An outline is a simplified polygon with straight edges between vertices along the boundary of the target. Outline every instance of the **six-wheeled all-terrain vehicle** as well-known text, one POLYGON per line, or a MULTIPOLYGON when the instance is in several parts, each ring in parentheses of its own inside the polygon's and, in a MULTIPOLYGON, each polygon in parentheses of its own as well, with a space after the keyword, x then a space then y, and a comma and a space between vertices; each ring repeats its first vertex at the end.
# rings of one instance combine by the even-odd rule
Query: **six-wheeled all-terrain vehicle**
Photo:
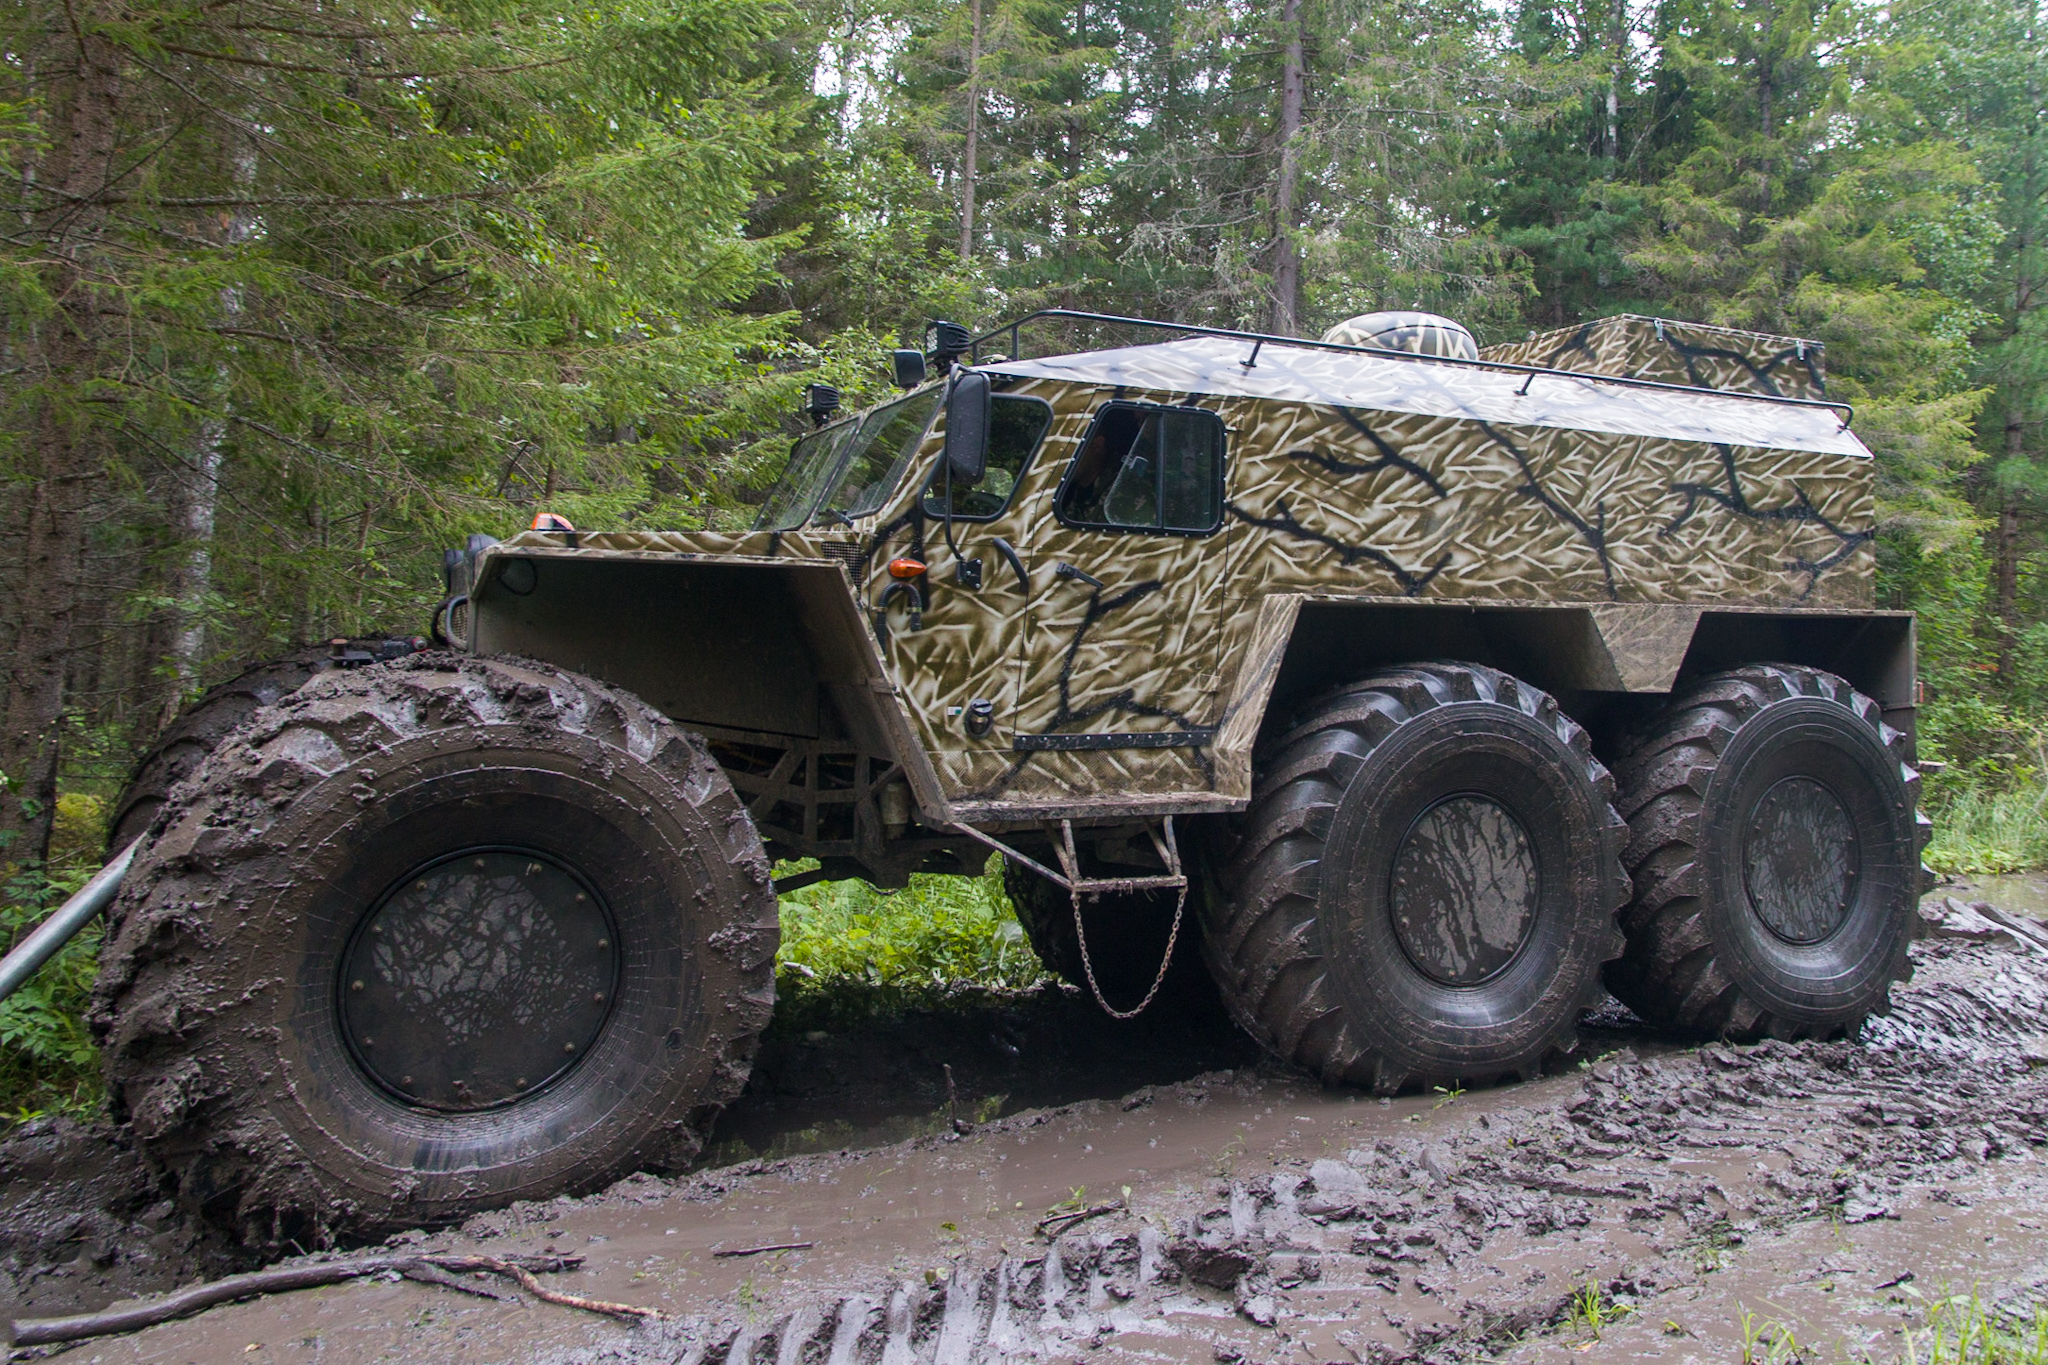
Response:
POLYGON ((1576 1019, 1605 986, 1648 1020, 1695 1035, 1800 1037, 1853 1031, 1904 972, 1922 842, 1913 765, 1914 621, 1872 608, 1872 465, 1809 342, 1625 316, 1483 352, 1456 323, 1414 314, 1357 318, 1319 342, 1048 312, 975 340, 949 324, 897 359, 901 396, 846 418, 826 389, 750 532, 576 531, 560 523, 451 554, 435 649, 377 648, 276 683, 228 732, 187 719, 211 749, 156 801, 115 911, 94 1009, 114 1106, 183 1202, 261 1244, 365 1235, 688 1162, 716 1110, 739 1092, 774 1001, 778 859, 818 860, 780 885, 853 875, 890 888, 917 871, 974 875, 1000 851, 1022 921, 1044 961, 1124 1013, 1199 954, 1232 1016, 1276 1057, 1333 1083, 1383 1092, 1528 1075, 1573 1046, 1576 1019))

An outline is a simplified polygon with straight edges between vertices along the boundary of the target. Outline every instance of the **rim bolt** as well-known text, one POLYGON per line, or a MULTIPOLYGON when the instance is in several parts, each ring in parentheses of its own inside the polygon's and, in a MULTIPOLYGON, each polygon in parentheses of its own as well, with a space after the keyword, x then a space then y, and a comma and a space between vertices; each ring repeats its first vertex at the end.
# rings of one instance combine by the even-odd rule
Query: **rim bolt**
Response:
POLYGON ((598 949, 606 949, 610 946, 608 938, 601 938, 597 943, 598 949))
POLYGON ((570 1043, 565 1043, 563 1050, 566 1053, 573 1053, 576 1049, 574 1042, 570 1043))
POLYGON ((515 1080, 515 1088, 522 1091, 527 1088, 528 1084, 527 1079, 522 1077, 515 1080))
POLYGON ((365 989, 365 984, 362 980, 358 979, 351 982, 351 991, 359 992, 365 989))
POLYGON ((374 1040, 369 1038, 364 1038, 360 1040, 360 1045, 366 1048, 374 1046, 374 1040))
POLYGON ((593 994, 593 1001, 597 1003, 602 1003, 605 998, 604 994, 601 992, 597 992, 593 994))
POLYGON ((405 1086, 410 1087, 413 1083, 413 1078, 408 1075, 401 1078, 401 1084, 405 1086))

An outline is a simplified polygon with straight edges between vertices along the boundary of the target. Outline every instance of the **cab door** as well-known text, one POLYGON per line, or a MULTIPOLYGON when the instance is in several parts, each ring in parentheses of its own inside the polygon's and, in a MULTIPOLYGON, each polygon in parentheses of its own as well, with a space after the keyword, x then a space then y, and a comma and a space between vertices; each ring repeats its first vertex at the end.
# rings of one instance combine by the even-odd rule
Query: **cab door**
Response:
POLYGON ((1201 408, 1113 399, 1097 408, 1051 499, 1031 516, 1029 546, 1034 587, 1027 615, 1012 745, 1017 768, 1005 797, 1064 801, 1203 793, 1214 789, 1208 746, 1219 720, 1218 647, 1226 537, 1223 500, 1228 435, 1218 413, 1201 408))
POLYGON ((1030 583, 1020 546, 1025 542, 1028 513, 1020 492, 1054 423, 1053 407, 1041 398, 998 393, 992 398, 986 471, 975 486, 953 486, 940 466, 921 493, 917 512, 924 552, 930 561, 919 630, 909 633, 901 617, 891 616, 887 658, 950 797, 969 800, 998 793, 1012 765, 1011 743, 1030 583))

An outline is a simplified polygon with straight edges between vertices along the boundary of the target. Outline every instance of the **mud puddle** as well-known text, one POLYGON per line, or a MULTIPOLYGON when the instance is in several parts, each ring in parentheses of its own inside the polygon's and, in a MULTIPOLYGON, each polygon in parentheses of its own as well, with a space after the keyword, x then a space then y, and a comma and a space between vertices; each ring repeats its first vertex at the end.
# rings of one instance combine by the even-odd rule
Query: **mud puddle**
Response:
MULTIPOLYGON (((2048 1068, 2029 1069, 2024 1049, 2048 1029, 2048 965, 1986 945, 1936 941, 1915 947, 1918 975, 1862 1042, 1679 1049, 1624 1032, 1594 1035, 1600 1060, 1524 1086, 1378 1101, 1240 1064, 1102 1095, 1116 1067, 1090 1073, 1085 1059, 1116 1052, 1073 1024, 1067 1085, 1096 1085, 1096 1096, 878 1148, 748 1160, 670 1181, 638 1177, 595 1197, 516 1208, 405 1242, 438 1249, 579 1251, 588 1260, 561 1288, 662 1309, 666 1321, 630 1328, 560 1308, 490 1302, 410 1283, 357 1283, 248 1303, 79 1349, 74 1358, 112 1362, 248 1359, 626 1362, 773 1365, 1049 1359, 1288 1362, 1443 1360, 1572 1353, 1596 1340, 1575 1305, 1600 1305, 1599 1354, 1724 1361, 1738 1357, 1744 1313, 1772 1315, 1798 1339, 1885 1342, 1915 1306, 1899 1285, 1995 1281, 2016 1304, 2042 1292, 2040 1210, 2048 1201, 2048 1068), (1118 1206, 1047 1238, 1035 1226, 1050 1210, 1118 1206), (801 1241, 806 1248, 733 1258, 714 1253, 801 1241)), ((733 1122, 722 1140, 791 1147, 817 1126, 806 1098, 838 1093, 859 1052, 808 1062, 793 1048, 770 1062, 767 1117, 733 1122)), ((873 1082, 903 1092, 887 1122, 922 1113, 944 1093, 930 1054, 903 1052, 873 1082)), ((1034 1055, 1020 1048, 1013 1068, 953 1060, 957 1087, 1023 1097, 1034 1055)), ((115 1261, 98 1292, 123 1294, 115 1261)))
POLYGON ((877 1145, 950 1131, 952 1118, 983 1122, 1024 1111, 1119 1096, 1142 1086, 1168 1084, 1200 1073, 1256 1065, 1260 1054, 1251 1040, 1229 1023, 1207 982, 1203 992, 1168 992, 1135 1021, 1107 1019, 1089 997, 1072 986, 1047 986, 1025 991, 965 990, 942 1006, 826 1029, 778 1020, 764 1036, 745 1094, 716 1123, 699 1166, 709 1168, 757 1156, 777 1157, 877 1145))
POLYGON ((1982 901, 2013 914, 2048 922, 2048 870, 2023 873, 1996 875, 1964 875, 1947 879, 1930 896, 1936 900, 1953 896, 1965 902, 1982 901))

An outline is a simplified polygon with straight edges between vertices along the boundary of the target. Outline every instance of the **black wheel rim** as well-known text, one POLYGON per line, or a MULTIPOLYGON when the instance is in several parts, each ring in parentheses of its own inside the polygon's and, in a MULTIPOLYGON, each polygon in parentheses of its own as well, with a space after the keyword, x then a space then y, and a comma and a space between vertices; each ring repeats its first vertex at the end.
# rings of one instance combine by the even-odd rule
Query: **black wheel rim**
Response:
POLYGON ((1541 891, 1540 867, 1534 843, 1514 813, 1488 796, 1467 793, 1449 796, 1432 804, 1411 824, 1395 854, 1389 876, 1388 904, 1396 937, 1412 964, 1427 977, 1446 986, 1476 986, 1499 976, 1515 959, 1535 928, 1541 891))
POLYGON ((1781 778, 1755 803, 1744 831, 1742 866, 1744 890, 1753 913, 1774 935, 1792 945, 1821 943, 1843 927, 1854 904, 1861 859, 1857 825, 1841 798, 1824 783, 1803 774, 1781 778))
POLYGON ((399 878, 378 897, 352 934, 337 984, 339 1020, 350 1052, 368 1079, 408 1104, 446 1112, 472 1112, 515 1104, 561 1080, 591 1052, 614 1006, 622 957, 612 914, 589 880, 561 859, 529 848, 471 847, 432 860, 399 878))

